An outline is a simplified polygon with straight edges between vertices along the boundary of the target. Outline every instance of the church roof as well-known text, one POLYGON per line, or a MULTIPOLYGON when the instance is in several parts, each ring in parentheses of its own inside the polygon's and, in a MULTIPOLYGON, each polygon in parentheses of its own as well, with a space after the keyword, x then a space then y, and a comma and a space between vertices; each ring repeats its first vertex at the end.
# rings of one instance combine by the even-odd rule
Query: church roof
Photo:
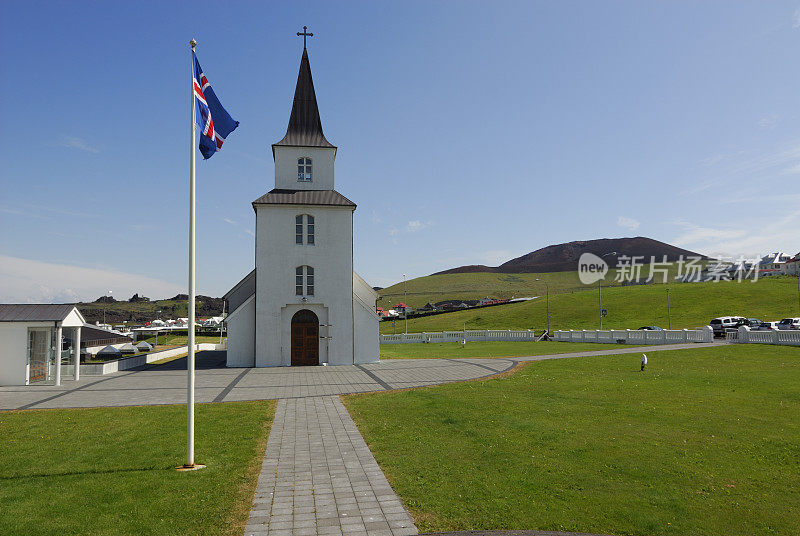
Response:
POLYGON ((252 202, 254 206, 261 204, 282 204, 305 205, 318 205, 345 206, 356 207, 356 204, 334 190, 304 190, 274 189, 252 202))
POLYGON ((293 146, 337 148, 324 137, 313 83, 307 49, 304 46, 289 123, 286 134, 283 139, 272 146, 293 146))

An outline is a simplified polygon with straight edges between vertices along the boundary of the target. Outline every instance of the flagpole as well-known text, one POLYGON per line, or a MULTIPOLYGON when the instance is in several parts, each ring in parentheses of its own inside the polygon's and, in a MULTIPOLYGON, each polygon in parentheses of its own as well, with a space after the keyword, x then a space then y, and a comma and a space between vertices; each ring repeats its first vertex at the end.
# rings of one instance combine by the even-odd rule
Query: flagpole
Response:
POLYGON ((200 465, 195 465, 194 458, 194 425, 195 369, 195 248, 195 134, 196 112, 194 90, 194 65, 193 54, 196 42, 193 38, 190 43, 190 151, 189 160, 190 164, 189 223, 189 272, 188 315, 187 394, 187 460, 183 468, 189 470, 204 467, 200 465))

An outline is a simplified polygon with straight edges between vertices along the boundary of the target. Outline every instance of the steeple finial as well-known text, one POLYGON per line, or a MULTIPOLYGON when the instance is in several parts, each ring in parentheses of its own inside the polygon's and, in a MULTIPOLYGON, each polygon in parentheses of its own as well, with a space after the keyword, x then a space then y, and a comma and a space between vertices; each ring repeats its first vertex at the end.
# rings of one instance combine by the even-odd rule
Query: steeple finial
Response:
POLYGON ((303 32, 297 32, 297 36, 301 36, 302 34, 304 41, 304 49, 305 51, 307 45, 306 40, 307 37, 311 37, 315 34, 307 32, 307 26, 303 25, 303 32))

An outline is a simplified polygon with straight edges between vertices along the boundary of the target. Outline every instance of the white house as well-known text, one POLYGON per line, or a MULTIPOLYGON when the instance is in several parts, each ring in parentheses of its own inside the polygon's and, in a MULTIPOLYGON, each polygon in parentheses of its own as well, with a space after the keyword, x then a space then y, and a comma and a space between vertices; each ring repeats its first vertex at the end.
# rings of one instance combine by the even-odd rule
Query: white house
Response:
POLYGON ((79 363, 81 330, 85 320, 74 304, 0 304, 0 386, 23 385, 41 381, 52 381, 57 385, 61 384, 62 376, 72 375, 75 380, 79 379, 79 367, 74 366, 79 363), (70 330, 72 343, 68 348, 64 350, 65 330, 70 330))
POLYGON ((800 275, 800 251, 796 255, 781 265, 781 273, 789 275, 800 275))
POLYGON ((253 202, 256 218, 255 269, 225 295, 230 313, 226 319, 228 330, 227 365, 233 367, 255 367, 327 364, 333 365, 366 363, 378 360, 378 316, 375 311, 377 293, 353 271, 353 215, 356 205, 334 189, 334 166, 337 148, 324 137, 307 52, 304 46, 288 128, 285 137, 272 146, 275 169, 275 188, 253 202))
POLYGON ((776 252, 765 256, 760 260, 759 266, 761 270, 781 270, 783 264, 789 260, 790 256, 782 252, 776 252))

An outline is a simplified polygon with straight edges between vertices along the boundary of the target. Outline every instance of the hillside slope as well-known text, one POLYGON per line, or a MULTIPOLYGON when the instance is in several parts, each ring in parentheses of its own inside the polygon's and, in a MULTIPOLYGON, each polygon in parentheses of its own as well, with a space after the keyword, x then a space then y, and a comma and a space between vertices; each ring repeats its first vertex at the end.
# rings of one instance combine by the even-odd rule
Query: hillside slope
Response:
POLYGON ((616 266, 619 256, 642 256, 647 263, 653 257, 660 261, 665 255, 667 261, 674 262, 681 256, 688 257, 704 257, 697 253, 646 237, 603 239, 572 242, 548 246, 508 261, 497 267, 478 265, 463 266, 439 272, 432 275, 459 273, 477 273, 481 272, 498 273, 539 273, 573 271, 577 270, 579 257, 586 252, 601 256, 615 251, 615 254, 604 257, 610 266, 616 266))
MULTIPOLYGON (((765 278, 752 282, 687 283, 666 285, 660 284, 623 287, 602 287, 602 304, 609 314, 604 320, 604 329, 636 329, 646 324, 668 328, 667 287, 669 291, 672 329, 692 328, 705 325, 714 317, 726 315, 738 315, 770 321, 798 315, 797 279, 788 276, 765 278)), ((460 311, 434 316, 408 319, 408 332, 453 330, 470 329, 533 329, 540 331, 546 328, 546 300, 542 296, 536 300, 493 307, 460 311)), ((550 295, 551 329, 599 329, 598 293, 596 289, 585 291, 550 295)), ((393 329, 391 322, 380 322, 380 333, 403 332, 404 322, 399 319, 393 329)))

